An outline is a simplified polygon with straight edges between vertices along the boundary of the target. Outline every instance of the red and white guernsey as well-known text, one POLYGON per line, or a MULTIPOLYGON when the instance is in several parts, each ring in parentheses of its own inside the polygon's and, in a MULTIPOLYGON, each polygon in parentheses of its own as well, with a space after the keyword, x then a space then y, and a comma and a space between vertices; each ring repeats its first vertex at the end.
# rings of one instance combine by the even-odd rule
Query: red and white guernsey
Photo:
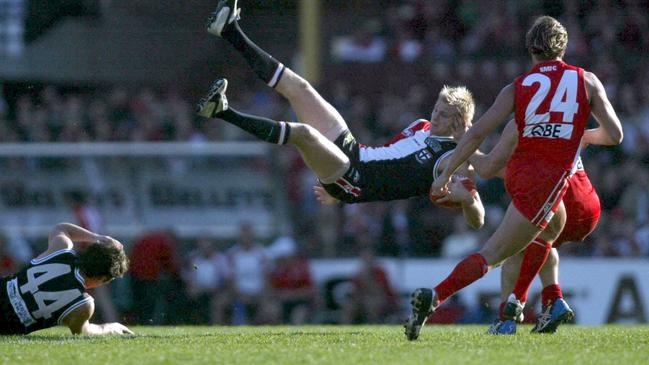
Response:
POLYGON ((567 180, 575 170, 580 150, 579 146, 590 114, 590 105, 585 84, 583 69, 554 60, 537 64, 527 73, 514 80, 515 92, 515 120, 517 125, 519 142, 507 166, 506 185, 516 207, 523 214, 534 224, 543 229, 556 211, 568 184, 567 180))

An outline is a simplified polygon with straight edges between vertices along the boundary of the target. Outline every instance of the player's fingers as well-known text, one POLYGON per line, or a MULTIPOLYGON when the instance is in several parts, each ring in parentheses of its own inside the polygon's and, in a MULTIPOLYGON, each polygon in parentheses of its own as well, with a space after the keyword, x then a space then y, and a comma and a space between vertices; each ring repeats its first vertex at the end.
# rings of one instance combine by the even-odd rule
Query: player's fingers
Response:
POLYGON ((431 189, 431 195, 442 196, 447 194, 448 192, 448 188, 445 186, 443 186, 443 187, 431 189))
POLYGON ((458 180, 454 182, 450 188, 453 191, 464 190, 468 191, 468 190, 460 180, 458 180))

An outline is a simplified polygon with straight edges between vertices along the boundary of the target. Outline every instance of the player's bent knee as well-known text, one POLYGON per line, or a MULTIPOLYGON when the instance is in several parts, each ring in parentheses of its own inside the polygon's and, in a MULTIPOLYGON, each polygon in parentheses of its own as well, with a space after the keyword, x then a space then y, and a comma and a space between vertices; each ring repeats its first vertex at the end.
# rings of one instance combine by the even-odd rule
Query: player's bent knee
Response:
POLYGON ((319 132, 314 128, 306 124, 298 123, 292 123, 290 124, 292 136, 294 136, 297 143, 298 142, 309 143, 317 141, 319 132))
POLYGON ((302 92, 307 92, 314 89, 310 83, 306 80, 304 78, 298 77, 297 76, 295 83, 296 83, 296 87, 302 92))
POLYGON ((286 71, 285 72, 285 77, 288 76, 286 79, 288 84, 287 92, 291 94, 294 97, 299 97, 307 93, 312 92, 315 90, 309 82, 305 79, 296 74, 291 72, 286 71))
POLYGON ((482 250, 478 252, 479 254, 483 256, 485 260, 490 267, 495 267, 499 266, 503 264, 504 260, 499 253, 492 249, 487 249, 483 248, 482 250))
POLYGON ((504 261, 506 262, 502 263, 501 270, 503 275, 508 276, 515 274, 517 272, 517 268, 509 262, 508 261, 504 261))

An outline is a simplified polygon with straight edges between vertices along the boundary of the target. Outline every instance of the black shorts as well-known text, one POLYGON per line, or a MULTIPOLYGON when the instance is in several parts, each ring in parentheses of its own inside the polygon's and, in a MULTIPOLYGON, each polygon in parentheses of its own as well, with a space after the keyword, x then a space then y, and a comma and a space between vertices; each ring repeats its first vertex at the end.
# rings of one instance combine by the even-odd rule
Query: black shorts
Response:
POLYGON ((345 203, 356 203, 364 201, 363 196, 363 187, 364 183, 360 159, 360 146, 350 131, 346 130, 333 142, 350 159, 350 165, 347 171, 336 182, 328 184, 322 184, 325 190, 333 197, 345 203))

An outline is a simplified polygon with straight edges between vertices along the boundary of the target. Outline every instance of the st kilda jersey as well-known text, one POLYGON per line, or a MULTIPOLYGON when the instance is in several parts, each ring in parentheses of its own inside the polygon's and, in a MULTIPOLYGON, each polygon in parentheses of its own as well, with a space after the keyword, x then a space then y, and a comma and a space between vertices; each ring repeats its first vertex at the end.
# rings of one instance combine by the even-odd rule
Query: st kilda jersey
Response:
POLYGON ((384 146, 372 147, 359 144, 348 129, 334 142, 350 159, 350 167, 342 177, 332 184, 322 184, 329 194, 345 203, 352 203, 395 200, 428 195, 431 184, 438 175, 439 164, 452 153, 457 144, 449 137, 442 137, 430 135, 430 121, 421 119, 414 122, 384 146))
POLYGON ((85 294, 84 280, 76 266, 77 256, 74 250, 60 250, 38 259, 33 259, 28 266, 15 275, 0 279, 0 334, 25 334, 38 330, 55 326, 64 318, 75 309, 91 301, 92 297, 85 294))

